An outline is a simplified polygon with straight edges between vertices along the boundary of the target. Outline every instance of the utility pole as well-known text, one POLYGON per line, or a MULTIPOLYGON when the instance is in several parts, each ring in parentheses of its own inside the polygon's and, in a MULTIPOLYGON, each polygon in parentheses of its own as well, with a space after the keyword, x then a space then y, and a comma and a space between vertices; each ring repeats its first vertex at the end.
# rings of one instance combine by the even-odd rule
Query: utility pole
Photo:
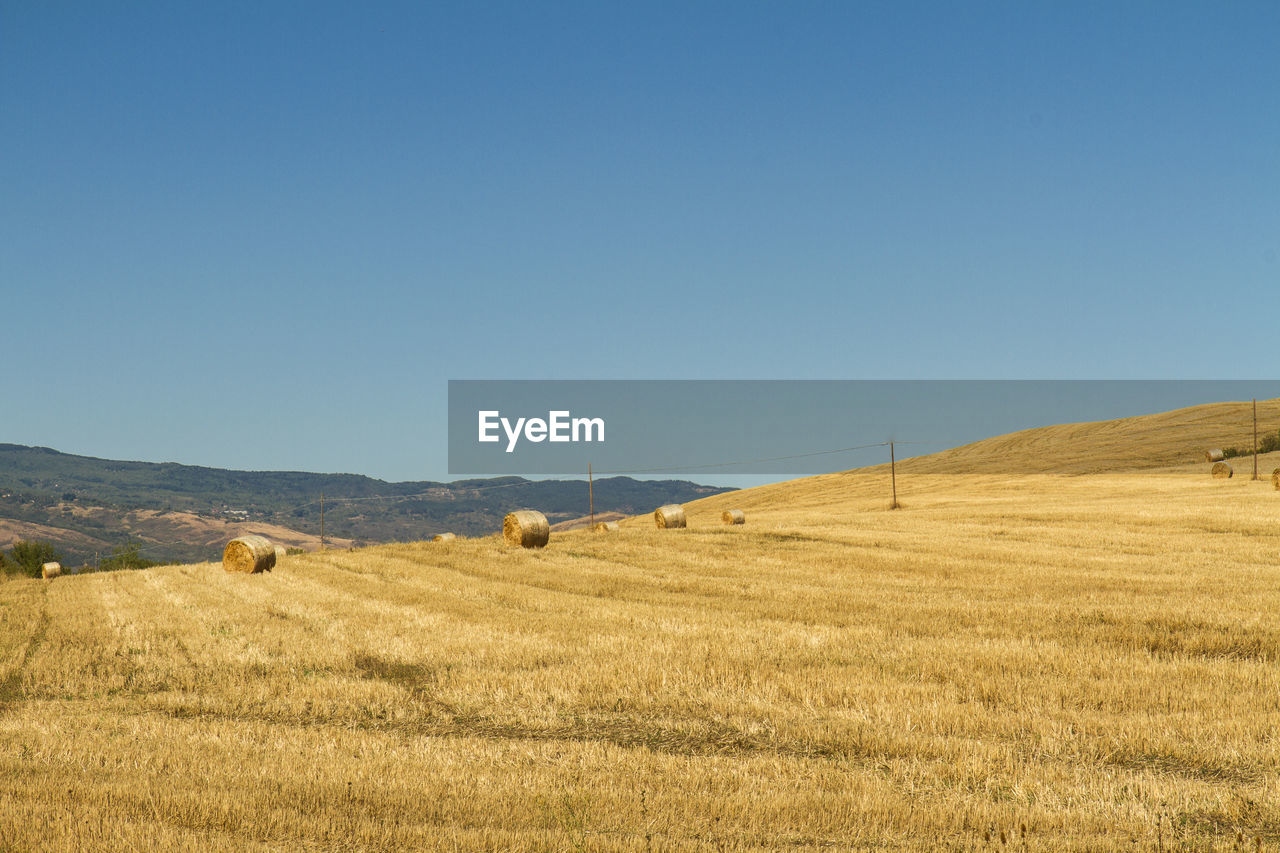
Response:
POLYGON ((589 461, 589 494, 590 516, 590 528, 593 532, 595 528, 594 517, 593 477, 592 466, 589 461))
POLYGON ((1253 475, 1252 479, 1256 481, 1260 479, 1258 471, 1258 443, 1257 416, 1256 397, 1252 399, 1253 409, 1253 475))
POLYGON ((896 459, 894 445, 892 439, 889 443, 891 454, 891 470, 892 498, 891 509, 899 509, 899 504, 896 495, 896 459))
POLYGON ((325 534, 324 511, 324 494, 322 490, 320 502, 321 514, 321 525, 320 548, 323 551, 325 547, 325 534))

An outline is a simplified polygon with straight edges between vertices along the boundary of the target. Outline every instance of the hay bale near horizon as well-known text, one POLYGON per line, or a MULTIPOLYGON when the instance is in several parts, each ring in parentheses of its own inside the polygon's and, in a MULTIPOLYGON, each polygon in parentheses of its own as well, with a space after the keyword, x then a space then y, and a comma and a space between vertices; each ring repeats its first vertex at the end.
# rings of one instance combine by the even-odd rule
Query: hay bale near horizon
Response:
POLYGON ((614 521, 603 521, 596 524, 594 528, 594 532, 617 532, 621 529, 619 523, 614 521))
POLYGON ((256 534, 249 534, 230 541, 224 549, 223 566, 225 571, 236 573, 260 573, 270 571, 275 567, 277 556, 275 547, 267 537, 256 534))
POLYGON ((445 532, 434 536, 431 541, 437 543, 451 542, 456 540, 457 536, 450 532, 445 532))
POLYGON ((508 545, 530 548, 541 548, 548 544, 550 536, 550 526, 544 514, 534 510, 522 510, 509 513, 505 516, 503 526, 503 538, 508 545))
POLYGON ((63 574, 63 568, 59 562, 47 562, 42 564, 41 573, 42 579, 50 579, 58 577, 63 574))
POLYGON ((1271 480, 1273 486, 1276 490, 1280 490, 1280 468, 1277 468, 1272 471, 1271 480))
POLYGON ((740 525, 745 524, 745 515, 742 510, 735 509, 722 512, 722 522, 727 525, 740 525))
POLYGON ((287 548, 281 545, 275 545, 274 548, 276 563, 279 564, 287 554, 287 548))
POLYGON ((1204 457, 1206 462, 1218 462, 1225 459, 1225 455, 1224 450, 1217 448, 1213 448, 1204 450, 1204 457))
POLYGON ((658 508, 654 514, 657 527, 661 529, 687 528, 687 521, 683 505, 671 504, 658 508))
POLYGON ((1233 475, 1233 470, 1231 466, 1225 462, 1219 461, 1214 464, 1211 469, 1211 475, 1215 478, 1222 479, 1231 478, 1233 475))

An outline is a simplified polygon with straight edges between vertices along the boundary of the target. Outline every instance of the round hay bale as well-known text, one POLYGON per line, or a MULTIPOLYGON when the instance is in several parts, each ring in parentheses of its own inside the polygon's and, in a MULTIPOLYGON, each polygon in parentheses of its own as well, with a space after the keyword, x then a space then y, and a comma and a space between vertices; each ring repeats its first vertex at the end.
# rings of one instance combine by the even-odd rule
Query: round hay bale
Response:
POLYGON ((745 513, 741 510, 733 509, 735 510, 728 510, 722 513, 722 520, 725 525, 741 525, 745 523, 745 513))
POLYGON ((1231 466, 1225 462, 1219 461, 1214 464, 1211 469, 1211 475, 1215 478, 1224 479, 1233 477, 1233 470, 1231 466))
POLYGON ((63 569, 59 562, 47 562, 42 565, 41 573, 41 577, 45 579, 50 579, 58 577, 63 574, 63 569))
POLYGON ((279 545, 275 545, 274 548, 276 564, 279 564, 287 554, 287 549, 283 546, 279 545))
POLYGON ((1276 490, 1280 490, 1280 468, 1277 468, 1272 471, 1271 480, 1273 486, 1276 490))
POLYGON ((438 543, 451 542, 457 539, 456 535, 450 532, 434 535, 431 541, 438 543))
POLYGON ((620 526, 618 522, 610 521, 604 521, 596 524, 594 530, 597 532, 616 532, 620 530, 620 526))
POLYGON ((659 529, 682 528, 688 527, 683 507, 679 505, 673 504, 660 507, 654 512, 656 524, 659 529))
POLYGON ((522 510, 507 514, 504 519, 503 530, 503 537, 507 544, 527 548, 540 548, 547 546, 550 535, 550 526, 545 516, 541 512, 530 510, 522 510))
POLYGON ((259 573, 269 571, 276 565, 276 548, 265 536, 251 534, 231 540, 224 549, 223 566, 225 571, 241 573, 259 573))
POLYGON ((1212 448, 1204 451, 1204 457, 1206 462, 1218 462, 1224 460, 1225 456, 1224 451, 1218 448, 1212 448))

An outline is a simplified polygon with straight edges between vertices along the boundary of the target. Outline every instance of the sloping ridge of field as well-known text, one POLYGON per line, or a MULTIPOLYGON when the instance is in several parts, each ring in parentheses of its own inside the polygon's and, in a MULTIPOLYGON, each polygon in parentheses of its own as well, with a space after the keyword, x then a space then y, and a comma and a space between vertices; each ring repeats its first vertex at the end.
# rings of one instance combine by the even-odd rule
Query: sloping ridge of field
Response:
MULTIPOLYGON (((899 501, 907 505, 919 495, 955 493, 973 492, 974 488, 1002 487, 1011 494, 1027 483, 1037 483, 1036 490, 1069 489, 1070 477, 1105 474, 1176 474, 1208 479, 1211 465, 1203 458, 1207 448, 1252 447, 1252 406, 1250 402, 1209 404, 1161 413, 1104 421, 1039 427, 995 437, 937 453, 897 461, 896 482, 899 501), (959 481, 952 480, 955 474, 974 475, 959 481), (1027 478, 1034 473, 1054 478, 1027 478)), ((883 464, 750 488, 684 504, 687 512, 710 524, 724 509, 765 510, 793 518, 842 517, 842 513, 857 513, 886 509, 891 501, 890 465, 883 464)), ((1280 400, 1258 400, 1259 435, 1280 429, 1280 400)), ((1233 482, 1237 485, 1252 474, 1252 455, 1226 460, 1235 470, 1233 482)), ((1259 455, 1259 473, 1268 482, 1272 471, 1280 465, 1280 451, 1259 455)), ((626 524, 643 526, 653 522, 647 515, 629 519, 626 524)))
MULTIPOLYGON (((900 461, 900 471, 920 473, 1051 473, 1076 474, 1130 471, 1178 466, 1202 461, 1205 449, 1235 447, 1243 449, 1252 447, 1252 401, 1207 404, 1166 412, 1105 421, 1059 425, 1035 428, 998 436, 934 454, 900 461)), ((1280 428, 1280 399, 1257 401, 1259 431, 1274 432, 1280 428)))
POLYGON ((617 533, 557 532, 542 551, 506 547, 498 536, 291 555, 267 575, 228 575, 216 563, 0 584, 0 849, 776 851, 780 850, 1280 850, 1280 497, 1269 481, 1213 480, 1204 464, 1093 476, 906 473, 899 482, 904 508, 890 511, 884 470, 850 471, 689 502, 689 529, 657 530, 651 517, 628 518, 617 533), (746 525, 721 525, 721 511, 743 507, 746 525))

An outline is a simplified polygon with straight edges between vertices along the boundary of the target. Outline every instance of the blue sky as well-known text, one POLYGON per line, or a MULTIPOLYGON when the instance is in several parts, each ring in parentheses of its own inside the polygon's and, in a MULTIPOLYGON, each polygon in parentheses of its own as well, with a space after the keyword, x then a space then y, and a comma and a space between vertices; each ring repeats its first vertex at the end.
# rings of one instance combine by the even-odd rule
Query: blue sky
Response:
POLYGON ((445 384, 449 378, 1260 378, 1273 375, 1280 299, 1280 7, 1273 3, 507 3, 393 4, 0 3, 0 287, 6 309, 1 440, 99 456, 244 468, 349 471, 398 480, 446 477, 445 384))

